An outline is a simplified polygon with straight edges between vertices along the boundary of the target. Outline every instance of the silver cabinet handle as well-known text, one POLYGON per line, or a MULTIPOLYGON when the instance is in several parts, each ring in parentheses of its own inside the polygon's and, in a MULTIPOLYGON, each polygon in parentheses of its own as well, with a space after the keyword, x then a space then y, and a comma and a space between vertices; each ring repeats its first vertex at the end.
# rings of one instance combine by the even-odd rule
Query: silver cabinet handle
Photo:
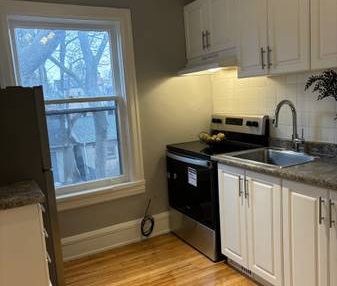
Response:
POLYGON ((329 217, 330 217, 329 222, 329 226, 331 229, 336 222, 333 218, 332 209, 333 206, 335 206, 335 204, 330 198, 329 203, 329 217))
POLYGON ((264 55, 266 52, 262 46, 260 50, 261 58, 261 63, 262 69, 265 69, 266 65, 264 61, 264 55))
POLYGON ((204 51, 206 48, 206 40, 205 42, 206 33, 204 30, 202 33, 202 47, 204 51))
POLYGON ((241 183, 243 180, 243 179, 240 175, 239 180, 239 197, 242 197, 243 193, 243 191, 241 187, 242 186, 241 183))
POLYGON ((206 34, 206 48, 210 48, 211 44, 210 43, 210 38, 211 34, 207 29, 206 34))
POLYGON ((322 197, 319 197, 319 224, 321 225, 323 222, 325 218, 322 214, 322 204, 326 203, 325 202, 324 198, 323 200, 322 197))
POLYGON ((52 262, 52 261, 48 252, 46 254, 46 259, 49 264, 53 263, 52 262))
POLYGON ((248 199, 249 195, 248 185, 248 181, 249 180, 245 179, 245 199, 248 199))
POLYGON ((271 54, 272 50, 268 45, 267 48, 267 55, 268 69, 270 69, 272 65, 271 58, 271 54))
POLYGON ((46 239, 50 238, 49 237, 49 235, 46 229, 44 227, 43 232, 43 234, 46 239))

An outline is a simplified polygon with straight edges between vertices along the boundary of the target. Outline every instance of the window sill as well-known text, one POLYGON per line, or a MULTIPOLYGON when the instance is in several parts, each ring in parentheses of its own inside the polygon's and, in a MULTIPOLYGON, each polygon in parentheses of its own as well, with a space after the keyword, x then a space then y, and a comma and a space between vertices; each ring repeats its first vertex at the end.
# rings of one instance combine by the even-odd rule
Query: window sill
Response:
POLYGON ((56 197, 57 205, 57 210, 61 211, 78 208, 91 205, 113 200, 127 197, 145 193, 145 183, 144 179, 139 181, 124 183, 107 187, 100 188, 78 192, 70 194, 61 195, 56 197))

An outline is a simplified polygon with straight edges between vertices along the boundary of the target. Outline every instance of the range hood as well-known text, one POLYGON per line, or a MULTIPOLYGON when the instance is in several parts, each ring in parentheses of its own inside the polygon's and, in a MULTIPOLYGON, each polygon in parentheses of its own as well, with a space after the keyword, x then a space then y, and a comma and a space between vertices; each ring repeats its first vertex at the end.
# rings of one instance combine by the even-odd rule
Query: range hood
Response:
POLYGON ((211 55, 204 56, 200 58, 189 60, 186 66, 178 72, 178 76, 199 75, 204 75, 211 74, 222 69, 233 68, 237 66, 237 58, 235 52, 225 53, 218 53, 211 55))

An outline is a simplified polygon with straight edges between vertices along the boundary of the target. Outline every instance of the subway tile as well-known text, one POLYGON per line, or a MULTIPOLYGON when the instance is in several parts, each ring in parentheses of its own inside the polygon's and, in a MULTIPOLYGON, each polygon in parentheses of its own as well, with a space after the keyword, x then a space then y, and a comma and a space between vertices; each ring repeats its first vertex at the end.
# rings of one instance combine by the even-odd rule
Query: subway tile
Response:
MULTIPOLYGON (((331 99, 321 101, 317 101, 317 95, 309 91, 305 92, 304 89, 305 82, 312 73, 308 73, 294 74, 268 78, 264 77, 241 79, 236 79, 236 71, 223 71, 212 76, 212 88, 214 112, 241 113, 252 114, 259 113, 273 116, 275 111, 276 104, 283 99, 289 99, 294 102, 298 113, 298 120, 299 134, 303 127, 306 140, 310 140, 332 142, 337 142, 337 131, 337 124, 334 119, 337 109, 336 110, 337 103, 331 99)), ((290 109, 286 107, 280 112, 280 127, 276 129, 272 128, 271 135, 283 138, 290 138, 292 133, 292 119, 290 109)))

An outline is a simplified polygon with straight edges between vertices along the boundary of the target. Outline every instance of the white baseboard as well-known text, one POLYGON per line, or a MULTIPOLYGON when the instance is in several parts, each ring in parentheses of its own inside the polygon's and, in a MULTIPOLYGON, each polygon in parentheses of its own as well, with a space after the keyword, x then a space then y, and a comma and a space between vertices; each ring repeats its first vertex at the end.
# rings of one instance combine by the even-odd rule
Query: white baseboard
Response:
MULTIPOLYGON (((136 220, 130 221, 104 228, 62 239, 62 244, 64 261, 69 261, 115 248, 137 242, 145 239, 140 233, 141 218, 136 220)), ((154 215, 155 223, 153 232, 151 236, 152 237, 164 234, 170 232, 169 223, 169 211, 154 215)))

